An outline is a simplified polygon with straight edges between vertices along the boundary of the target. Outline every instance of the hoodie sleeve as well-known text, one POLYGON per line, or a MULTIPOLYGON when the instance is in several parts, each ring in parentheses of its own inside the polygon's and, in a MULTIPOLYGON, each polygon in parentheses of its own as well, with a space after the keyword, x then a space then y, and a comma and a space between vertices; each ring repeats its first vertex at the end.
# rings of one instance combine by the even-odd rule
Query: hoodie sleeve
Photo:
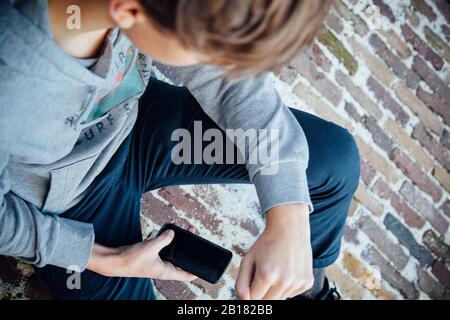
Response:
POLYGON ((66 268, 76 266, 81 270, 85 269, 91 253, 94 241, 94 233, 92 225, 62 218, 55 215, 47 215, 40 212, 37 208, 10 192, 7 164, 9 160, 9 155, 0 149, 0 254, 17 258, 40 267, 48 264, 66 268))
POLYGON ((21 81, 16 79, 18 73, 12 67, 6 65, 0 58, 0 255, 12 256, 40 267, 47 265, 53 265, 64 268, 75 267, 84 270, 91 255, 94 242, 94 231, 92 225, 59 217, 41 212, 36 206, 26 201, 11 191, 11 178, 9 174, 8 164, 11 159, 26 158, 26 153, 29 148, 27 141, 23 141, 24 132, 29 129, 25 121, 20 121, 23 116, 18 110, 26 110, 29 105, 23 106, 23 101, 18 97, 24 89, 21 85, 21 81))
POLYGON ((306 174, 309 157, 308 146, 304 132, 292 113, 282 102, 268 74, 259 77, 230 80, 223 77, 223 73, 221 69, 211 66, 200 65, 188 67, 170 67, 155 62, 156 75, 177 85, 186 86, 197 100, 204 111, 224 130, 228 133, 227 129, 255 130, 258 134, 255 136, 250 134, 245 137, 249 139, 245 146, 237 144, 240 154, 245 155, 246 165, 250 179, 255 186, 263 212, 280 205, 299 203, 307 204, 312 212, 313 208, 310 198, 306 174), (252 161, 254 155, 269 154, 265 150, 275 151, 270 153, 270 157, 256 157, 258 161, 252 161), (262 129, 266 129, 266 135, 260 134, 262 129))

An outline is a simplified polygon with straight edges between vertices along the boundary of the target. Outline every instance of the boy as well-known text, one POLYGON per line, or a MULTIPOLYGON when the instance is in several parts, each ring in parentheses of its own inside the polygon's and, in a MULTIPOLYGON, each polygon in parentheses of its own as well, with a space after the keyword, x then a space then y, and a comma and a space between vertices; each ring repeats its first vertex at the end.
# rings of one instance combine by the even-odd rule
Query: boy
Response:
MULTIPOLYGON (((172 241, 173 233, 168 232, 152 240, 142 241, 139 214, 140 198, 144 192, 169 185, 212 183, 254 183, 266 218, 266 228, 242 260, 235 288, 241 299, 285 299, 298 296, 313 298, 333 298, 322 270, 337 258, 348 207, 359 180, 359 156, 354 140, 344 129, 313 116, 284 106, 265 71, 282 66, 312 41, 333 1, 327 0, 120 0, 89 1, 43 0, 27 1, 9 0, 0 3, 0 129, 0 192, 2 204, 0 211, 0 254, 14 256, 40 267, 38 272, 55 298, 82 299, 154 299, 150 278, 191 281, 194 276, 159 259, 158 252, 172 241), (205 132, 209 129, 275 130, 278 138, 273 140, 277 156, 264 163, 248 161, 262 144, 258 137, 247 136, 244 146, 236 144, 233 151, 245 158, 245 165, 237 161, 208 163, 201 161, 175 163, 173 133, 180 128, 193 134, 199 122, 205 132), (81 271, 81 288, 69 290, 65 267, 81 271), (67 11, 81 16, 80 26, 67 20, 67 11), (152 73, 180 86, 176 87, 154 79, 152 73)), ((217 151, 225 157, 231 153, 225 148, 217 151)))

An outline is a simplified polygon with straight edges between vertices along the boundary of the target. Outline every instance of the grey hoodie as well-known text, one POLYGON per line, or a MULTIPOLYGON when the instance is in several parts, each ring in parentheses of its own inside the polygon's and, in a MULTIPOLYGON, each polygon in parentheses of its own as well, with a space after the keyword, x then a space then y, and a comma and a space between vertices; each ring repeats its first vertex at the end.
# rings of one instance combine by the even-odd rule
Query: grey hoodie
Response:
MULTIPOLYGON (((59 217, 61 213, 77 204, 83 197, 88 187, 105 166, 132 129, 137 117, 137 102, 145 87, 151 74, 161 74, 173 83, 187 87, 207 114, 223 129, 256 129, 263 128, 279 130, 279 157, 276 164, 280 169, 273 175, 265 175, 261 173, 264 168, 261 164, 247 164, 250 178, 256 188, 263 212, 277 205, 292 203, 307 203, 312 209, 306 176, 308 157, 308 147, 303 131, 292 114, 282 103, 269 76, 228 81, 222 77, 220 68, 201 65, 183 68, 176 68, 154 63, 151 58, 141 54, 123 33, 116 28, 109 33, 101 56, 90 70, 62 51, 52 39, 48 18, 46 1, 0 1, 0 254, 13 256, 38 266, 50 264, 62 267, 77 266, 84 270, 91 254, 95 237, 92 225, 59 217), (108 101, 110 105, 97 117, 91 118, 91 112, 98 101, 108 101), (124 80, 128 86, 121 85, 124 80)), ((258 141, 250 141, 241 152, 247 154, 258 147, 258 141)))

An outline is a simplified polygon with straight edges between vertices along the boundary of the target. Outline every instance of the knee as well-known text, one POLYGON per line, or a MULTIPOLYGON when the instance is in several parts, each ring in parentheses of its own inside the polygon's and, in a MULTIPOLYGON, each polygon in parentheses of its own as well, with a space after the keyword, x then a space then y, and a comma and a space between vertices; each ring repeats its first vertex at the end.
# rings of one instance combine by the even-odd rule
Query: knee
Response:
POLYGON ((352 134, 342 127, 336 126, 333 133, 333 142, 335 145, 333 159, 330 169, 335 181, 349 192, 353 194, 358 187, 360 175, 360 159, 358 147, 352 134))

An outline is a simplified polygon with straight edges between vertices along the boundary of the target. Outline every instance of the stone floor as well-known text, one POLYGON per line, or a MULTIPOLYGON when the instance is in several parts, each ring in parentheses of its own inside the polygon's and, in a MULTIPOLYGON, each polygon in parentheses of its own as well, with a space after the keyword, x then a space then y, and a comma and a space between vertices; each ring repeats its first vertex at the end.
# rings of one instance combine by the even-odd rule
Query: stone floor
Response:
MULTIPOLYGON (((338 287, 346 299, 450 299, 450 233, 449 229, 450 215, 450 66, 450 6, 448 1, 440 0, 363 1, 345 0, 329 17, 326 25, 312 48, 292 61, 290 65, 275 76, 274 81, 287 105, 313 113, 344 126, 355 135, 362 158, 362 173, 360 186, 354 198, 343 241, 342 253, 337 262, 327 270, 328 275, 338 287)), ((142 201, 142 224, 145 236, 168 221, 197 226, 200 234, 230 249, 235 253, 231 266, 219 284, 213 286, 200 281, 189 284, 161 281, 155 283, 160 299, 227 299, 235 297, 233 287, 241 256, 251 245, 264 226, 253 186, 193 186, 169 188, 146 194, 142 201)), ((35 278, 31 267, 0 256, 0 299, 34 299, 50 297, 35 278)))

